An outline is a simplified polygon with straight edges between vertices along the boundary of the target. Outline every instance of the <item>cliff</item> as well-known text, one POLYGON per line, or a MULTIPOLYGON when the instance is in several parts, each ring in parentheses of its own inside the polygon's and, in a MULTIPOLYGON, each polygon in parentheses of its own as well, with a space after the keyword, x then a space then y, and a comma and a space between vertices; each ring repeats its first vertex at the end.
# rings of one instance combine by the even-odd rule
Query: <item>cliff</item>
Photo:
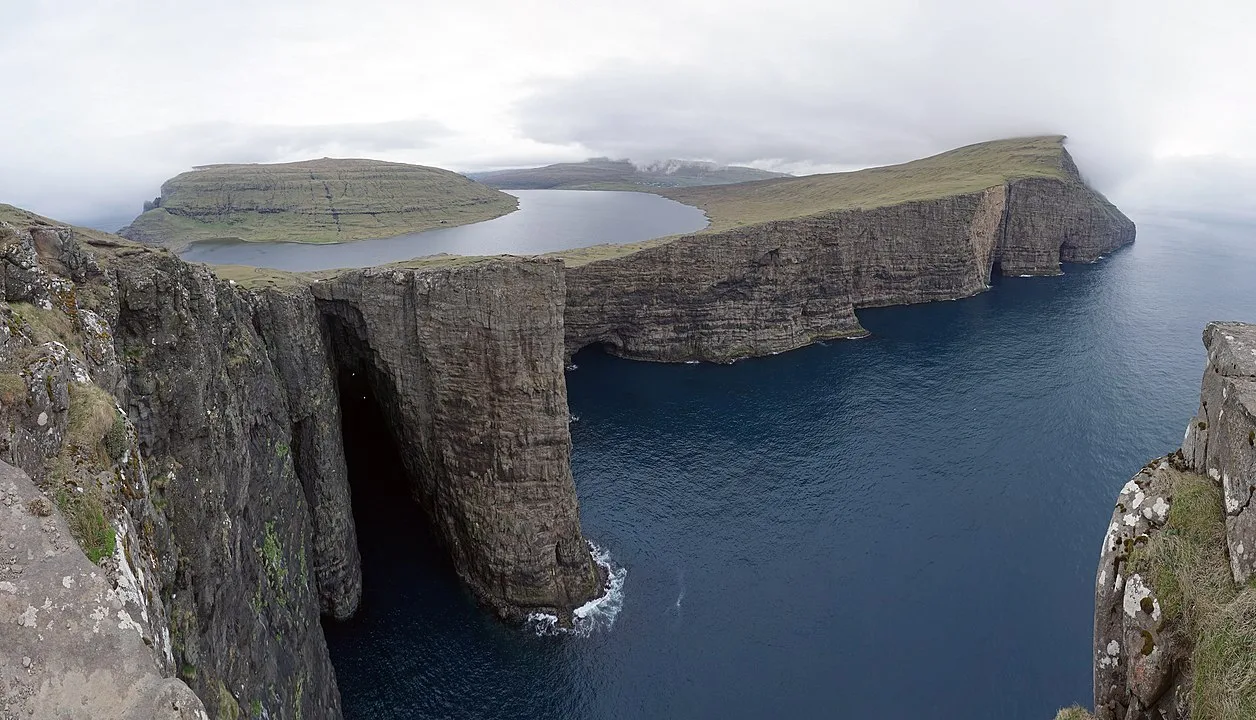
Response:
MULTIPOLYGON (((269 287, 249 287, 183 262, 172 254, 0 206, 0 428, 0 468, 8 479, 21 467, 36 482, 13 497, 64 515, 69 533, 97 567, 90 592, 120 597, 107 612, 125 611, 135 626, 126 667, 99 681, 135 685, 141 705, 152 692, 175 692, 175 676, 194 691, 211 717, 339 717, 339 697, 319 617, 348 618, 360 602, 361 578, 341 427, 340 385, 346 373, 364 373, 389 418, 419 500, 458 572, 481 601, 509 620, 544 611, 569 620, 573 609, 602 593, 602 577, 581 534, 570 470, 562 353, 563 267, 557 261, 517 259, 445 260, 326 278, 288 278, 269 287)), ((75 600, 58 588, 70 570, 46 563, 23 574, 12 603, 0 591, 0 623, 15 641, 0 644, 0 665, 18 667, 31 656, 42 681, 67 686, 112 670, 108 653, 72 658, 73 641, 42 644, 40 628, 21 623, 27 598, 66 598, 62 611, 77 619, 75 600)), ((24 696, 42 712, 55 709, 44 696, 24 696)))
POLYGON ((856 172, 662 192, 668 197, 703 208, 713 220, 708 231, 628 246, 603 246, 557 253, 568 262, 566 340, 568 354, 596 342, 625 357, 663 361, 702 360, 720 362, 792 349, 818 340, 864 335, 855 315, 857 308, 966 297, 986 289, 995 263, 1006 274, 1058 274, 1061 262, 1091 262, 1134 239, 1134 224, 1084 182, 1059 136, 983 143, 911 163, 856 172))
POLYGON ((1233 323, 1210 323, 1203 335, 1208 357, 1202 385, 1200 409, 1188 425, 1181 450, 1147 465, 1120 492, 1101 551, 1095 591, 1094 683, 1096 715, 1104 720, 1170 720, 1176 718, 1236 719, 1256 716, 1256 605, 1252 556, 1256 535, 1250 503, 1256 488, 1256 326, 1233 323))
POLYGON ((164 182, 160 196, 119 234, 138 241, 180 249, 195 241, 223 239, 324 243, 388 237, 434 228, 484 221, 516 210, 516 198, 449 171, 429 167, 371 160, 326 159, 277 164, 230 164, 203 166, 164 182))
MULTIPOLYGON (((855 308, 958 297, 984 290, 994 261, 1016 270, 1058 272, 1058 262, 1088 260, 1133 238, 1133 225, 1084 185, 1058 139, 991 143, 899 172, 898 191, 876 172, 860 177, 859 207, 837 205, 830 194, 743 186, 726 191, 744 200, 723 209, 710 195, 715 231, 630 246, 573 251, 564 258, 430 258, 379 268, 308 275, 188 265, 169 252, 0 206, 0 478, 3 525, 29 549, 27 561, 11 560, 0 579, 0 665, 17 673, 18 707, 57 711, 34 687, 80 687, 83 676, 127 690, 128 711, 164 697, 195 717, 193 690, 211 717, 339 717, 339 698, 319 619, 350 617, 361 599, 362 583, 350 489, 351 477, 344 443, 342 393, 378 406, 416 499, 459 576, 482 603, 510 621, 545 612, 570 623, 581 605, 604 591, 605 577, 582 538, 571 470, 563 358, 588 343, 601 342, 627 356, 661 360, 722 360, 789 349, 821 338, 860 334, 855 308), (119 632, 108 653, 80 653, 87 623, 105 605, 119 632), (732 216, 736 206, 759 219, 739 226, 732 216)), ((1231 427, 1238 388, 1215 378, 1200 423, 1216 425, 1187 445, 1227 485, 1244 435, 1231 427)), ((1219 375, 1241 383, 1243 352, 1215 339, 1219 375)), ((1235 524, 1246 527, 1246 498, 1234 510, 1235 524)))
POLYGON ((521 168, 475 173, 468 176, 493 187, 509 189, 633 190, 741 183, 778 177, 787 177, 785 174, 738 166, 724 166, 707 162, 672 160, 641 165, 624 160, 612 160, 605 158, 596 158, 577 163, 561 163, 535 168, 521 168))

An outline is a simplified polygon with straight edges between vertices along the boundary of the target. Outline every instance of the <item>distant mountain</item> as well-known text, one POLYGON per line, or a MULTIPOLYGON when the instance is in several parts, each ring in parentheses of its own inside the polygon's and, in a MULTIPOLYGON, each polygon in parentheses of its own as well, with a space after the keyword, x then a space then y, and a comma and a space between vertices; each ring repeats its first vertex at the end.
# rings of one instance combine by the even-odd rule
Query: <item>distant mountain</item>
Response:
POLYGON ((503 189, 629 189, 686 187, 729 184, 784 177, 785 174, 737 166, 724 166, 709 162, 670 160, 641 165, 625 160, 612 160, 608 158, 594 158, 578 163, 563 163, 534 168, 511 169, 468 174, 473 179, 488 185, 503 189))

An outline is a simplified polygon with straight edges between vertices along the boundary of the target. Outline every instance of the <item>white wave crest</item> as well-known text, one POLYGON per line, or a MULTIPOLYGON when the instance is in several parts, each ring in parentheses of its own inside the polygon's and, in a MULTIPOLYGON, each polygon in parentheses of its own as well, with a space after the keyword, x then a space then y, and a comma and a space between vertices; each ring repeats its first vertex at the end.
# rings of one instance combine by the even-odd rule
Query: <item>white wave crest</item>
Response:
POLYGON ((605 570, 607 578, 604 593, 574 610, 572 628, 561 627, 556 616, 546 613, 532 613, 526 618, 525 627, 533 631, 539 636, 553 636, 565 634, 586 637, 596 631, 609 631, 613 626, 618 614, 622 608, 624 597, 622 588, 627 574, 627 569, 614 563, 608 551, 590 542, 589 548, 595 562, 605 570))

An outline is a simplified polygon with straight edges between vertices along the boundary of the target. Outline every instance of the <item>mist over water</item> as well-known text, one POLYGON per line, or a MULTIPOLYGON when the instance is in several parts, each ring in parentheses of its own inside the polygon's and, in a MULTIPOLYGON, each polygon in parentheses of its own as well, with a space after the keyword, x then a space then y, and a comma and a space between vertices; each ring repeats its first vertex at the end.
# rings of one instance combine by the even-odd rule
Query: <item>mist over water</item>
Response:
POLYGON ((636 363, 585 350, 568 376, 576 479, 585 534, 626 570, 621 609, 612 628, 582 637, 547 637, 503 626, 478 609, 437 557, 405 548, 400 528, 360 523, 366 580, 362 615, 348 624, 326 626, 348 718, 644 718, 648 717, 1045 718, 1074 701, 1089 705, 1094 577, 1100 543, 1118 490, 1146 461, 1175 449, 1196 406, 1205 357, 1199 334, 1211 319, 1255 320, 1252 228, 1141 218, 1138 243, 1093 266, 1066 266, 1061 278, 995 279, 991 291, 966 300, 859 312, 872 336, 724 366, 636 363))

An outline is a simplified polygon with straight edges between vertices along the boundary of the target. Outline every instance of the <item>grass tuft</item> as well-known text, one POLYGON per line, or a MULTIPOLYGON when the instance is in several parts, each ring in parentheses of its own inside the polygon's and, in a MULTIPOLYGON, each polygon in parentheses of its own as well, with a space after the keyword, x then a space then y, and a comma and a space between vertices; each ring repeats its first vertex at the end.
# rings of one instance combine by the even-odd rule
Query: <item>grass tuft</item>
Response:
POLYGON ((1236 593, 1229 568, 1221 490, 1212 480, 1196 474, 1170 469, 1163 470, 1174 475, 1171 481, 1172 499, 1165 527, 1146 542, 1133 548, 1128 561, 1130 571, 1142 573, 1148 577, 1167 621, 1180 621, 1188 636, 1197 637, 1208 618, 1233 599, 1236 593))
POLYGON ((92 563, 97 564, 104 558, 113 555, 116 549, 116 532, 106 517, 100 488, 89 488, 82 491, 68 486, 60 486, 53 497, 66 520, 72 535, 92 563))
POLYGON ((1094 716, 1084 708, 1078 705, 1076 705, 1060 710, 1056 715, 1055 720, 1094 720, 1094 716))
POLYGON ((69 406, 66 438, 69 444, 89 454, 93 454, 98 450, 106 450, 102 446, 116 424, 121 421, 113 397, 96 385, 89 383, 69 383, 69 406))

